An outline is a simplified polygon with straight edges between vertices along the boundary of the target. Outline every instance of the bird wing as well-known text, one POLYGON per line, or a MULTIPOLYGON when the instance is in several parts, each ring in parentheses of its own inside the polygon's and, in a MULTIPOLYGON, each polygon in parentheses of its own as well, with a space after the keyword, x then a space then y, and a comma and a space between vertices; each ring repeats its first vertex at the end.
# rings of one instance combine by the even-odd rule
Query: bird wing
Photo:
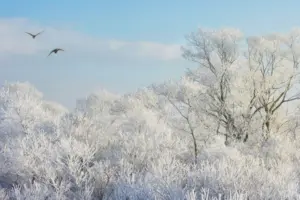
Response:
POLYGON ((62 49, 58 48, 57 51, 65 51, 62 49))
POLYGON ((52 54, 55 50, 56 49, 52 50, 48 55, 49 57, 51 53, 52 54))
POLYGON ((34 35, 28 32, 24 32, 32 36, 33 38, 34 35))
POLYGON ((38 33, 37 32, 36 36, 44 32, 45 31, 42 31, 38 33))

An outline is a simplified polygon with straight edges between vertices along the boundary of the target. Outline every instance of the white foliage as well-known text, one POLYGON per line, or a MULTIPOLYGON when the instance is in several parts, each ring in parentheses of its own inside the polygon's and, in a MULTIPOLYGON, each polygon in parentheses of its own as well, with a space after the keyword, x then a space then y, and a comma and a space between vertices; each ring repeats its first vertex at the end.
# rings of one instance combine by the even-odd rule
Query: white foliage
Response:
MULTIPOLYGON (((55 103, 44 100, 42 94, 29 83, 7 83, 0 88, 0 161, 0 199, 81 199, 87 200, 102 199, 151 199, 167 200, 180 199, 193 200, 228 199, 232 200, 251 199, 299 199, 299 167, 300 161, 298 127, 299 120, 297 111, 298 104, 293 105, 291 113, 286 113, 284 106, 270 117, 273 124, 272 129, 273 133, 268 140, 261 140, 261 123, 264 118, 263 112, 254 116, 248 124, 242 119, 249 111, 249 103, 255 90, 257 97, 255 106, 259 105, 259 101, 270 100, 280 94, 292 76, 291 86, 297 84, 296 71, 290 55, 286 55, 288 47, 281 48, 283 44, 288 45, 292 38, 298 41, 299 29, 294 29, 290 34, 276 34, 247 39, 248 44, 258 53, 273 53, 277 56, 287 56, 285 60, 279 60, 274 69, 276 73, 263 75, 254 68, 258 66, 254 58, 249 60, 255 62, 251 66, 248 59, 241 55, 243 47, 239 46, 243 35, 239 30, 227 28, 219 31, 201 30, 193 35, 192 39, 198 39, 200 46, 206 44, 208 49, 188 49, 187 55, 196 55, 200 64, 208 66, 207 52, 215 68, 214 75, 204 80, 205 73, 198 69, 189 71, 178 81, 170 81, 147 88, 143 88, 132 94, 116 95, 103 90, 77 101, 77 108, 70 111, 55 103), (229 146, 224 143, 224 135, 217 133, 218 122, 208 115, 208 109, 214 106, 226 110, 228 116, 232 117, 236 126, 250 135, 247 143, 236 141, 229 146), (226 74, 229 87, 226 104, 220 106, 212 97, 219 92, 220 79, 226 74), (192 150, 197 143, 197 154, 192 150), (274 90, 270 98, 270 88, 274 90)), ((294 58, 299 52, 294 45, 294 58)))

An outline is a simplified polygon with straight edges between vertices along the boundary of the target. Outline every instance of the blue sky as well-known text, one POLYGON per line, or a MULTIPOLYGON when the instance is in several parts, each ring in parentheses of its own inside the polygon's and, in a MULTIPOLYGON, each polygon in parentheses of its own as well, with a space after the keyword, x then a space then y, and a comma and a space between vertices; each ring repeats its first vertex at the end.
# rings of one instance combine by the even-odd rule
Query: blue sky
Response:
MULTIPOLYGON (((229 0, 225 1, 217 0, 208 1, 196 0, 185 1, 181 0, 148 1, 128 0, 124 1, 92 0, 87 1, 55 0, 48 1, 34 0, 23 1, 19 0, 1 1, 0 12, 0 19, 25 18, 27 22, 4 22, 8 24, 16 23, 10 31, 16 31, 16 25, 21 32, 33 30, 37 31, 45 27, 52 28, 57 31, 68 30, 78 34, 82 34, 85 39, 126 41, 131 43, 142 42, 160 43, 166 45, 179 45, 184 43, 184 35, 201 26, 210 28, 233 27, 241 29, 246 34, 258 34, 276 31, 287 31, 295 26, 300 26, 300 1, 292 0, 281 1, 267 0, 261 1, 257 0, 247 1, 229 0)), ((92 55, 82 53, 90 51, 88 46, 81 52, 81 56, 69 53, 61 54, 45 61, 44 57, 33 55, 16 55, 0 60, 1 73, 0 78, 2 82, 6 80, 13 81, 28 81, 32 83, 45 94, 46 98, 56 100, 68 106, 75 102, 75 98, 86 95, 100 86, 118 92, 132 91, 138 87, 145 86, 154 81, 159 81, 180 76, 186 67, 190 67, 194 64, 175 59, 163 60, 157 55, 148 55, 151 50, 156 51, 157 47, 142 51, 148 56, 138 57, 140 46, 131 44, 129 50, 118 51, 118 57, 114 57, 114 52, 94 49, 92 55)), ((40 43, 36 41, 26 41, 32 50, 46 53, 46 49, 39 49, 38 45, 43 45, 50 49, 55 41, 60 45, 72 46, 71 42, 66 42, 62 39, 52 37, 48 31, 47 35, 41 36, 40 43), (51 37, 51 43, 47 41, 46 37, 51 37)), ((13 35, 21 40, 25 40, 25 36, 20 34, 13 35)), ((2 35, 7 36, 2 28, 2 35)), ((74 35, 79 40, 84 40, 74 35)), ((6 44, 12 46, 11 42, 6 44)), ((16 40, 10 38, 12 42, 16 40)), ((165 52, 170 50, 160 50, 165 52)))
POLYGON ((2 17, 26 17, 42 23, 66 25, 87 33, 107 38, 113 38, 135 40, 151 40, 162 42, 171 42, 182 41, 182 35, 194 29, 199 25, 203 26, 214 27, 231 26, 240 28, 246 32, 253 33, 268 32, 274 30, 279 30, 288 29, 292 26, 299 24, 299 10, 300 2, 296 0, 275 1, 273 0, 253 0, 249 1, 229 0, 225 1, 213 0, 209 1, 205 0, 191 0, 187 1, 179 0, 158 0, 144 1, 132 0, 120 1, 98 0, 78 1, 80 0, 53 0, 49 1, 31 0, 22 1, 20 0, 11 0, 9 1, 2 1, 0 11, 2 17))

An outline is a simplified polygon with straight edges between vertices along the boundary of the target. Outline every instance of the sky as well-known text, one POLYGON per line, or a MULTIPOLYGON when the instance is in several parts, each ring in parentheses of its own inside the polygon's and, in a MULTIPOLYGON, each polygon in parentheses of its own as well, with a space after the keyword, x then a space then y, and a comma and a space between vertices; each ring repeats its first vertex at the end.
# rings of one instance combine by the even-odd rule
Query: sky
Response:
POLYGON ((121 1, 95 0, 84 1, 74 0, 53 0, 49 1, 33 0, 12 0, 0 2, 0 83, 7 81, 28 81, 44 93, 45 98, 56 101, 70 108, 74 106, 77 98, 83 97, 96 90, 104 88, 110 91, 120 93, 129 92, 148 85, 152 83, 180 77, 188 67, 192 68, 196 67, 195 63, 188 62, 181 57, 180 46, 185 44, 184 36, 199 27, 214 28, 232 27, 241 29, 246 35, 252 35, 289 30, 294 27, 300 26, 300 1, 292 0, 281 1, 267 0, 261 1, 257 0, 247 1, 229 0, 225 1, 217 0, 206 1, 198 0, 168 0, 160 1, 156 0, 146 1, 131 0, 121 1), (42 30, 46 31, 34 40, 24 33, 26 31, 35 33, 42 30), (47 57, 49 51, 57 47, 61 47, 66 51, 47 57))

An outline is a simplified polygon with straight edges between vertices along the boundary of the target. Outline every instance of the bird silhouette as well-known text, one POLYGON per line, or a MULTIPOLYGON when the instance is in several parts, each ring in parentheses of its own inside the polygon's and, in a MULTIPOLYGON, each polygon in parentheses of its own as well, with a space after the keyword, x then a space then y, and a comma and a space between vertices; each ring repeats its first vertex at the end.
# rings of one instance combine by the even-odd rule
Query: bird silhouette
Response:
POLYGON ((48 56, 49 56, 53 53, 55 53, 55 54, 59 51, 64 51, 64 50, 60 48, 56 48, 54 49, 50 52, 48 56))
POLYGON ((30 35, 30 37, 31 35, 33 39, 36 39, 34 38, 45 31, 42 31, 36 34, 33 34, 28 32, 24 32, 30 35))

